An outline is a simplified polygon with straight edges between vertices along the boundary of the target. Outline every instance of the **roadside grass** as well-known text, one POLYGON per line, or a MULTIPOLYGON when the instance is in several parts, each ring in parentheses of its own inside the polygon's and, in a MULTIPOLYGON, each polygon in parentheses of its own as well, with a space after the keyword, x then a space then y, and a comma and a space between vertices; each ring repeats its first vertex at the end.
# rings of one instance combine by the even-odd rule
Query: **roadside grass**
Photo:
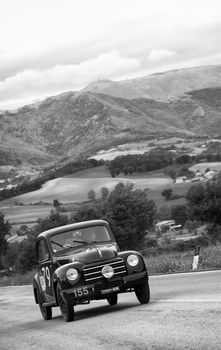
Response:
MULTIPOLYGON (((183 252, 179 252, 175 251, 156 254, 154 250, 144 257, 144 258, 149 274, 163 274, 170 273, 189 272, 193 270, 192 267, 194 255, 194 251, 193 249, 183 252)), ((210 270, 217 269, 221 269, 221 244, 217 244, 217 245, 205 247, 202 247, 200 251, 198 268, 197 271, 210 270)))
MULTIPOLYGON (((152 249, 153 250, 149 250, 149 255, 144 256, 144 258, 147 268, 149 275, 162 274, 177 273, 190 272, 194 270, 192 268, 194 254, 194 250, 190 250, 183 252, 179 252, 175 251, 156 254, 156 250, 152 249)), ((207 270, 221 269, 221 244, 201 248, 199 259, 198 269, 193 271, 202 271, 207 270)), ((0 286, 12 286, 30 284, 32 283, 32 280, 35 273, 35 269, 24 274, 16 274, 9 276, 0 276, 0 286)))
POLYGON ((18 273, 7 276, 0 276, 0 287, 7 286, 14 286, 27 285, 32 284, 32 280, 35 273, 35 271, 29 271, 24 274, 18 274, 18 273))

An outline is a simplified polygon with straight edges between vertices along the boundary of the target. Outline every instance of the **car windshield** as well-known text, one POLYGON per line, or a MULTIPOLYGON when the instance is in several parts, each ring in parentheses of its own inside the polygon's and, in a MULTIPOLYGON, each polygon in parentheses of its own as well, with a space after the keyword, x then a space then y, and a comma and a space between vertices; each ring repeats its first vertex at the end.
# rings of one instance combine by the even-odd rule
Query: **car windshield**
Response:
POLYGON ((94 243, 105 242, 111 241, 110 235, 106 227, 100 225, 98 226, 86 227, 68 231, 61 232, 50 237, 50 242, 54 253, 57 253, 65 251, 69 249, 77 248, 83 245, 94 243))

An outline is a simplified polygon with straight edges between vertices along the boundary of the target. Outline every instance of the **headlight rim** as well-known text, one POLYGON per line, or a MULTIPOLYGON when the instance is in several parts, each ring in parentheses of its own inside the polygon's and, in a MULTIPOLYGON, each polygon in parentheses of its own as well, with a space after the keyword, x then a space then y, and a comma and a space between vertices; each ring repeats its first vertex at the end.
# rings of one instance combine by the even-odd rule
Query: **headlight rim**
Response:
POLYGON ((108 265, 105 265, 102 269, 102 273, 103 277, 106 277, 104 278, 108 279, 112 278, 114 274, 114 270, 112 266, 107 264, 108 265), (110 270, 109 272, 104 271, 107 269, 111 269, 110 270))
POLYGON ((74 268, 75 267, 71 267, 67 269, 65 275, 66 273, 66 278, 67 278, 69 282, 74 283, 79 279, 79 277, 80 273, 79 273, 78 269, 74 268), (76 278, 73 279, 68 276, 68 272, 72 270, 74 270, 76 273, 76 278))
POLYGON ((139 258, 136 254, 132 253, 133 254, 129 254, 127 257, 127 263, 131 268, 136 267, 138 266, 139 262, 139 258), (133 257, 135 262, 136 259, 136 263, 132 264, 128 261, 133 257))

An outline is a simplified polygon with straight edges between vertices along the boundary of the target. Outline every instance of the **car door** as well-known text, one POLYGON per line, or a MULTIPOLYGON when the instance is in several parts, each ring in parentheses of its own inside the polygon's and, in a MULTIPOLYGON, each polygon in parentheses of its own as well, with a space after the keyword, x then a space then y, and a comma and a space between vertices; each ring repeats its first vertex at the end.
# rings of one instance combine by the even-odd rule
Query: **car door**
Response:
POLYGON ((46 241, 42 238, 38 243, 37 247, 38 269, 39 282, 40 282, 41 289, 45 296, 46 301, 49 302, 53 301, 54 299, 53 284, 52 286, 53 279, 54 267, 46 241))

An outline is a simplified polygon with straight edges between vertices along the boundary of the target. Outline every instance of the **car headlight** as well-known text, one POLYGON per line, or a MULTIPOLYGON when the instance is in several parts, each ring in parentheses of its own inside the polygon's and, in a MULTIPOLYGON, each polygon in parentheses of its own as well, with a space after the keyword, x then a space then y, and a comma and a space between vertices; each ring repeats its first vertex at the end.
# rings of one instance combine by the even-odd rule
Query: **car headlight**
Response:
POLYGON ((105 278, 110 279, 114 274, 114 268, 113 270, 112 266, 108 265, 105 265, 102 269, 102 274, 105 278))
POLYGON ((127 261, 128 265, 132 266, 133 267, 137 266, 139 262, 139 260, 137 256, 138 255, 132 254, 131 254, 127 257, 127 261))
POLYGON ((78 270, 74 268, 71 268, 66 271, 66 275, 68 279, 68 280, 73 281, 77 280, 79 275, 78 270))

